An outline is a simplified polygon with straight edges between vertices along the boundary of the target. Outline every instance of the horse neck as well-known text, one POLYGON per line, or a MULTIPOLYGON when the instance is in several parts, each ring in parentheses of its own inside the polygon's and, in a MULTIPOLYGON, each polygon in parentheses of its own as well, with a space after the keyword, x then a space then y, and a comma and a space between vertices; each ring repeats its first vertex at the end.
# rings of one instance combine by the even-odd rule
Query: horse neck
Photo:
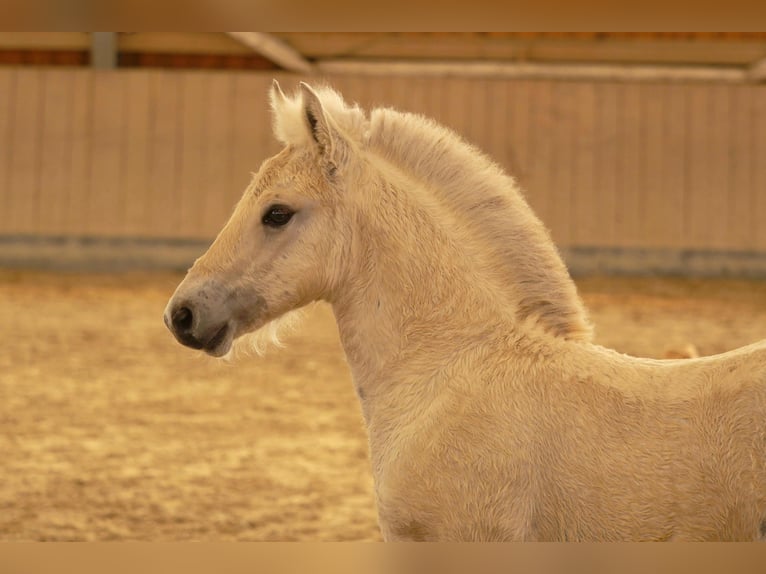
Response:
POLYGON ((452 226, 438 218, 450 218, 449 214, 433 212, 439 207, 428 203, 426 195, 402 192, 401 186, 412 185, 406 181, 392 181, 381 178, 375 190, 364 194, 374 202, 359 209, 348 270, 343 284, 333 296, 332 302, 342 342, 360 394, 380 393, 387 382, 395 385, 399 368, 416 378, 418 371, 427 376, 452 360, 459 353, 498 337, 512 336, 517 330, 513 326, 514 316, 507 303, 474 262, 482 256, 469 244, 464 244, 446 230, 452 226))

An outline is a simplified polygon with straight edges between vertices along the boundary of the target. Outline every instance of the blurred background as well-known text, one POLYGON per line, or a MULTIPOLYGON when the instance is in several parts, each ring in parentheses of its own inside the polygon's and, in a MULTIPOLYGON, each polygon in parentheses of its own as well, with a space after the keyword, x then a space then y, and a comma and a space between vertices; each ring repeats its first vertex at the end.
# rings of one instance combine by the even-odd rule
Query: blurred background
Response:
POLYGON ((184 271, 215 237, 261 161, 279 149, 272 136, 267 94, 274 77, 289 91, 300 81, 329 83, 367 109, 380 104, 423 113, 457 130, 515 176, 533 208, 549 228, 573 274, 596 327, 596 342, 633 355, 682 358, 719 353, 763 338, 766 333, 766 83, 766 33, 0 33, 0 540, 378 540, 365 431, 330 310, 314 305, 284 350, 226 365, 180 347, 163 327, 161 313, 184 271))
POLYGON ((278 150, 270 132, 266 93, 273 77, 290 89, 300 80, 327 81, 362 106, 389 105, 426 114, 450 126, 481 147, 517 177, 534 209, 546 223, 575 272, 601 270, 762 273, 766 268, 760 256, 766 248, 766 193, 766 34, 754 33, 334 33, 44 33, 1 33, 0 38, 0 216, 0 262, 44 261, 57 266, 186 264, 193 252, 215 235, 261 160, 278 150))

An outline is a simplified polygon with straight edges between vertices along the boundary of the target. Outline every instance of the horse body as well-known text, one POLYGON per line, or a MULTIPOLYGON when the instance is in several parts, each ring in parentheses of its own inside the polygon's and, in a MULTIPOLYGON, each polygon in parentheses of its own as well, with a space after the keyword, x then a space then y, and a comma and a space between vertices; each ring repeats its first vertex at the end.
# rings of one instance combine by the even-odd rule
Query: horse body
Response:
POLYGON ((307 302, 321 298, 332 304, 367 426, 381 529, 386 540, 581 540, 758 539, 766 528, 766 344, 757 344, 716 357, 677 361, 655 361, 630 357, 593 345, 584 307, 545 229, 501 170, 449 131, 418 117, 387 110, 374 110, 369 118, 328 89, 317 93, 304 85, 298 97, 288 98, 274 86, 275 133, 287 147, 264 165, 209 251, 195 263, 167 306, 165 320, 179 341, 219 357, 229 352, 234 341, 307 302))
MULTIPOLYGON (((510 343, 493 345, 495 357, 482 348, 459 358, 461 376, 447 370, 433 401, 391 395, 380 409, 380 421, 370 416, 371 449, 383 529, 387 539, 460 540, 757 540, 766 511, 766 471, 763 464, 766 426, 762 416, 766 398, 763 382, 766 347, 759 346, 743 357, 740 351, 693 365, 662 364, 626 357, 595 347, 571 343, 569 349, 558 347, 545 358, 538 352, 520 352, 510 343), (741 370, 751 370, 753 380, 742 380, 741 370), (420 406, 407 410, 393 408, 408 403, 420 406), (503 369, 485 367, 507 361, 503 369)), ((391 388, 405 386, 406 379, 391 380, 391 388)))
MULTIPOLYGON (((375 302, 394 300, 379 288, 353 289, 354 299, 368 300, 351 316, 341 300, 334 303, 341 336, 360 393, 369 435, 381 524, 387 540, 575 540, 754 539, 766 514, 766 471, 763 467, 766 395, 766 346, 757 346, 718 357, 686 361, 650 361, 624 356, 581 341, 568 341, 531 329, 521 332, 511 313, 504 316, 476 295, 465 297, 460 273, 431 276, 408 267, 403 275, 417 278, 401 300, 407 308, 383 313, 375 302), (379 316, 405 317, 408 323, 390 327, 379 316), (454 310, 458 300, 472 310, 470 321, 454 310), (388 347, 368 346, 372 341, 386 340, 388 347)), ((384 266, 393 291, 407 286, 386 248, 374 264, 384 266)))

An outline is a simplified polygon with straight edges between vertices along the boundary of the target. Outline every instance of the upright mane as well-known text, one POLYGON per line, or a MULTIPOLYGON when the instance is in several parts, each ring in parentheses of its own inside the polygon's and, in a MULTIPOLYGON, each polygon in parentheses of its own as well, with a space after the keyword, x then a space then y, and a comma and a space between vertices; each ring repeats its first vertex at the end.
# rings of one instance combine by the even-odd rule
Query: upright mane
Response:
MULTIPOLYGON (((519 321, 533 322, 552 335, 574 340, 591 340, 591 327, 575 286, 547 230, 525 201, 514 180, 484 154, 452 131, 423 116, 387 108, 373 109, 368 120, 359 106, 347 106, 338 93, 327 87, 316 90, 330 120, 346 136, 437 191, 438 199, 465 223, 496 265, 492 270, 500 279, 516 307, 516 314, 519 321)), ((291 98, 272 98, 275 120, 275 133, 283 143, 298 145, 309 141, 310 129, 301 112, 301 95, 291 98)))
POLYGON ((456 214, 465 214, 478 238, 490 252, 508 289, 515 291, 517 317, 523 321, 532 320, 554 335, 572 339, 589 340, 592 334, 585 309, 577 293, 576 288, 548 232, 521 195, 513 179, 475 147, 467 143, 452 131, 423 116, 384 108, 372 110, 368 145, 387 160, 427 182, 440 191, 440 197, 453 206, 456 214))

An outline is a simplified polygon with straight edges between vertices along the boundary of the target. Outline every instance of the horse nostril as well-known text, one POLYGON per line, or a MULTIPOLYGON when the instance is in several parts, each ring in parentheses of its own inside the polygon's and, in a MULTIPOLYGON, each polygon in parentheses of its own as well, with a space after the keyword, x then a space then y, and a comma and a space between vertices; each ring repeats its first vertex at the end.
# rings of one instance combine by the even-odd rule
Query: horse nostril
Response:
POLYGON ((173 311, 171 319, 174 328, 180 332, 187 332, 191 329, 193 322, 193 313, 189 308, 184 306, 173 311))

